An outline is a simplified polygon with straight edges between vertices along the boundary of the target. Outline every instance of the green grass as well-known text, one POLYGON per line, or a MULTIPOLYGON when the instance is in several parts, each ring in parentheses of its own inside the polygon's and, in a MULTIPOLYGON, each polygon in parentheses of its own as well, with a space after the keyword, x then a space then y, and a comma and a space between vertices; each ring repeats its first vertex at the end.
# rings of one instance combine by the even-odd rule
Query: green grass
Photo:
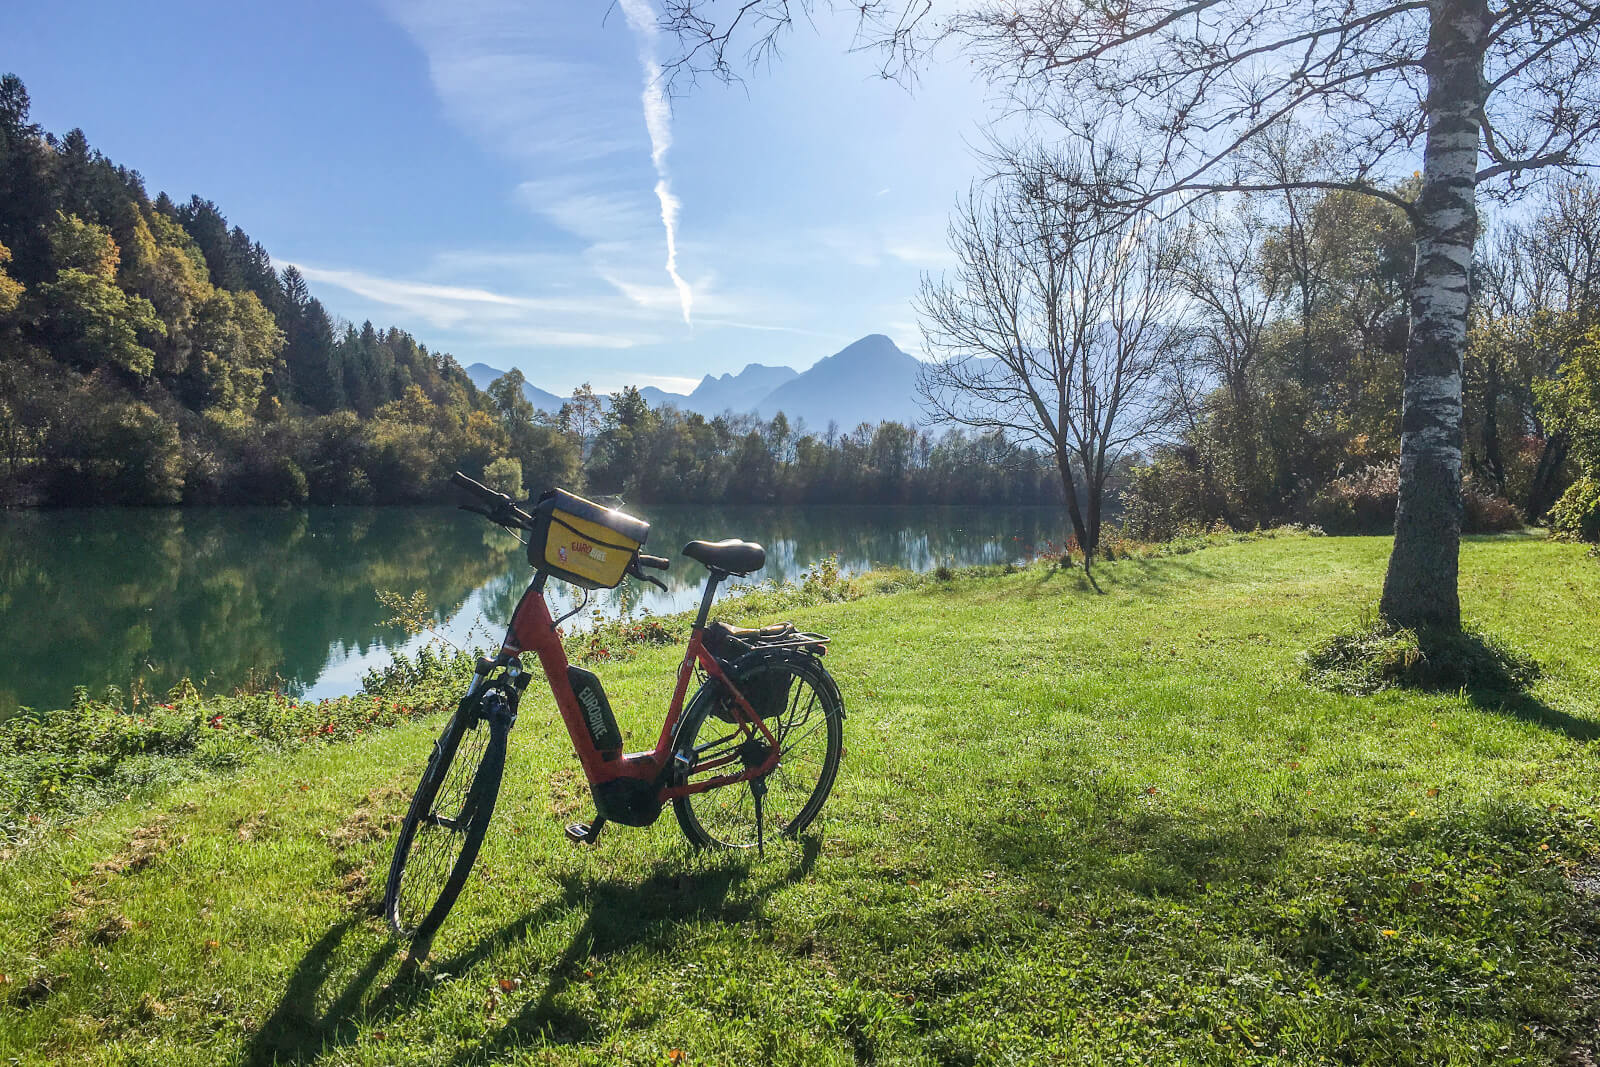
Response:
MULTIPOLYGON (((1286 537, 1098 566, 1092 588, 1079 570, 1044 568, 917 583, 900 593, 794 609, 797 621, 836 637, 828 662, 845 692, 847 758, 814 837, 755 862, 687 850, 669 813, 647 831, 612 828, 592 851, 567 845, 559 826, 590 809, 585 787, 548 696, 524 702, 496 821, 477 871, 438 939, 425 976, 402 977, 400 950, 373 913, 397 819, 438 724, 437 718, 262 759, 55 826, 0 863, 0 1063, 668 1063, 852 1063, 1212 1062, 1549 1063, 1593 1038, 1597 923, 1590 895, 1597 856, 1600 568, 1581 548, 1510 535, 1464 546, 1461 589, 1470 623, 1540 661, 1531 691, 1497 698, 1390 690, 1365 698, 1312 690, 1301 681, 1301 652, 1361 619, 1380 583, 1388 540, 1286 537)), ((636 747, 649 747, 679 648, 654 648, 600 671, 636 747)))

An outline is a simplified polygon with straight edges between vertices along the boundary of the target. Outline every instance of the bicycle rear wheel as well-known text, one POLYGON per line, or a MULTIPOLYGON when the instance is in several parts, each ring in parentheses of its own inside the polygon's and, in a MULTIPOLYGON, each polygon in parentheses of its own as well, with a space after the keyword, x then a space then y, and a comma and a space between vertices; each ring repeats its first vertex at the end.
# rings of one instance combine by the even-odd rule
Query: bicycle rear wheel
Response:
POLYGON ((464 702, 437 741, 397 838, 384 898, 384 912, 395 934, 423 942, 438 930, 464 885, 488 827, 503 774, 510 714, 506 695, 491 688, 479 700, 464 702))
MULTIPOLYGON (((795 838, 816 818, 834 783, 843 749, 843 708, 835 684, 813 656, 798 654, 760 662, 729 677, 754 704, 751 694, 759 692, 769 701, 777 693, 777 701, 765 707, 757 705, 780 748, 779 765, 765 776, 764 819, 768 831, 795 838)), ((755 848, 759 844, 751 782, 742 782, 674 798, 674 810, 685 836, 697 846, 739 849, 755 848)), ((705 686, 690 705, 680 729, 678 752, 689 752, 699 764, 735 755, 736 761, 714 773, 731 773, 743 766, 758 765, 768 751, 763 737, 755 747, 747 732, 727 722, 726 693, 719 684, 705 686)))

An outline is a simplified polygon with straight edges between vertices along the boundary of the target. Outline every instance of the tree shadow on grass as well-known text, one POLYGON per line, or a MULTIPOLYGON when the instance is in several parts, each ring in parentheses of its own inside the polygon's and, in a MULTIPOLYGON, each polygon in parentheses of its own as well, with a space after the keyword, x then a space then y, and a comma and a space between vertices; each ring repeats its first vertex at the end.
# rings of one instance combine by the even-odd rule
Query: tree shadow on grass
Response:
POLYGON ((1194 580, 1215 578, 1215 573, 1198 566, 1196 562, 1175 557, 1145 558, 1140 557, 1097 562, 1093 571, 1086 573, 1080 565, 1067 569, 1051 567, 1034 581, 1034 589, 1039 593, 1063 591, 1059 585, 1052 589, 1055 583, 1074 581, 1078 592, 1106 595, 1118 586, 1124 586, 1141 596, 1159 599, 1193 588, 1194 580))
POLYGON ((1520 719, 1563 734, 1572 740, 1589 741, 1600 738, 1600 724, 1593 720, 1573 715, 1550 705, 1536 696, 1524 690, 1510 692, 1494 688, 1466 687, 1465 691, 1468 698, 1475 707, 1520 719))
MULTIPOLYGON (((662 862, 645 882, 563 878, 558 896, 505 924, 463 952, 434 963, 428 973, 405 965, 387 986, 372 995, 373 984, 405 946, 392 937, 370 952, 323 1011, 315 1007, 340 967, 346 937, 367 924, 365 918, 345 918, 329 928, 297 963, 276 1006, 243 1050, 241 1062, 251 1067, 312 1062, 332 1049, 354 1043, 365 1029, 425 1006, 437 985, 452 976, 465 974, 506 946, 516 944, 572 909, 588 905, 589 914, 551 970, 544 991, 501 1028, 452 1062, 476 1061, 537 1035, 567 1043, 584 1040, 593 1031, 588 1019, 562 1009, 556 1001, 587 960, 639 946, 667 946, 678 923, 701 919, 739 922, 760 914, 760 894, 729 902, 730 891, 751 877, 749 864, 732 862, 697 871, 685 871, 680 864, 662 862)), ((820 850, 820 837, 802 838, 800 859, 767 889, 803 880, 811 872, 820 850)))
POLYGON ((1392 688, 1447 694, 1463 693, 1476 708, 1509 715, 1561 733, 1574 740, 1586 741, 1600 737, 1600 723, 1556 709, 1532 694, 1528 688, 1540 674, 1538 664, 1530 657, 1487 634, 1469 629, 1397 629, 1380 620, 1364 623, 1332 635, 1307 655, 1304 679, 1310 686, 1348 695, 1365 695, 1392 688))
POLYGON ((1093 883, 1122 895, 1181 899, 1203 894, 1210 884, 1233 883, 1261 885, 1271 882, 1280 872, 1294 831, 1276 820, 1255 820, 1203 826, 1190 819, 1153 812, 1096 806, 1091 812, 1052 833, 1021 823, 991 825, 972 842, 988 866, 1007 870, 1037 884, 1046 898, 1052 888, 1093 883), (1076 856, 1076 863, 1063 869, 1062 856, 1076 856))
MULTIPOLYGON (((1336 816, 1306 820, 1290 812, 1231 815, 1206 824, 1185 813, 1136 810, 1138 798, 1127 797, 1120 815, 1109 801, 1046 833, 1020 825, 986 827, 971 842, 986 863, 1028 883, 1026 898, 1065 908, 1069 914, 1060 921, 1103 931, 1129 930, 1141 922, 1156 930, 1175 919, 1204 921, 1212 938, 1251 946, 1258 970, 1271 971, 1279 960, 1285 973, 1312 974, 1352 995, 1396 1002, 1440 995, 1433 981, 1466 985, 1482 979, 1476 958, 1437 957, 1432 963, 1442 969, 1391 973, 1392 959, 1374 951, 1384 916, 1399 916, 1429 937, 1450 938, 1460 933, 1458 918, 1435 913, 1433 882, 1415 872, 1448 843, 1492 840, 1488 854, 1455 860, 1456 870, 1519 883, 1514 892, 1539 898, 1537 914, 1553 914, 1565 906, 1561 884, 1537 870, 1522 874, 1503 872, 1493 845, 1525 855, 1547 832, 1546 824, 1487 806, 1439 811, 1423 821, 1399 820, 1379 829, 1336 816), (1389 983, 1385 991, 1368 993, 1374 983, 1389 983), (1072 910, 1087 901, 1087 912, 1072 910)), ((1523 1019, 1501 1013, 1515 998, 1483 1000, 1478 1010, 1519 1024, 1523 1019)), ((1159 939, 1129 945, 1129 953, 1149 951, 1156 967, 1169 947, 1159 939)))

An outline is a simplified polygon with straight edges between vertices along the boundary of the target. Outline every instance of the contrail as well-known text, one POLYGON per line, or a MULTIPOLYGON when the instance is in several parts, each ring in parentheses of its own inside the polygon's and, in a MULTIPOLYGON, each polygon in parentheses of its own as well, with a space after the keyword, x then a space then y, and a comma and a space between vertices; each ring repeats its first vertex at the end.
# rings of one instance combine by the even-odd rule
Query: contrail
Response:
POLYGON ((644 71, 643 110, 652 149, 651 158, 658 177, 655 192, 660 203, 667 248, 665 268, 677 291, 685 323, 692 326, 691 315, 693 296, 691 288, 678 272, 676 258, 677 221, 681 203, 671 192, 665 157, 671 143, 670 107, 662 88, 662 73, 655 50, 657 32, 654 11, 648 0, 619 0, 627 21, 638 41, 640 60, 644 71))

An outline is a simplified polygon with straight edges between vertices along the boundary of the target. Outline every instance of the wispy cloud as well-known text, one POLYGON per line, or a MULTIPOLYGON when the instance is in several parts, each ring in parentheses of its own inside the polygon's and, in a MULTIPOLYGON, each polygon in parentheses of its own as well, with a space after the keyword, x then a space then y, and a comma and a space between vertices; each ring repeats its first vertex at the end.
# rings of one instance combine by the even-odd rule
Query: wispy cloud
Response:
POLYGON ((646 0, 619 0, 627 21, 637 40, 644 74, 644 85, 641 97, 645 121, 651 144, 651 159, 658 178, 654 191, 659 202, 667 249, 665 268, 677 292, 685 324, 690 325, 694 292, 677 270, 677 231, 681 202, 672 193, 665 158, 671 145, 671 110, 664 91, 662 73, 656 50, 657 29, 654 10, 646 0))
POLYGON ((310 264, 285 262, 285 266, 294 266, 309 282, 331 284, 374 302, 407 309, 435 324, 447 327, 457 325, 488 305, 503 307, 517 307, 518 299, 482 289, 383 278, 357 271, 316 267, 310 264))
POLYGON ((284 263, 295 266, 309 282, 338 287, 374 303, 398 309, 438 327, 461 330, 482 342, 498 346, 556 347, 620 349, 659 341, 660 337, 648 332, 624 330, 601 332, 559 324, 558 320, 625 320, 629 317, 613 296, 521 297, 481 288, 383 277, 355 270, 323 268, 307 263, 284 263))
POLYGON ((787 334, 824 339, 830 341, 846 343, 854 339, 848 335, 799 327, 746 322, 723 319, 703 319, 699 320, 703 326, 787 334))

